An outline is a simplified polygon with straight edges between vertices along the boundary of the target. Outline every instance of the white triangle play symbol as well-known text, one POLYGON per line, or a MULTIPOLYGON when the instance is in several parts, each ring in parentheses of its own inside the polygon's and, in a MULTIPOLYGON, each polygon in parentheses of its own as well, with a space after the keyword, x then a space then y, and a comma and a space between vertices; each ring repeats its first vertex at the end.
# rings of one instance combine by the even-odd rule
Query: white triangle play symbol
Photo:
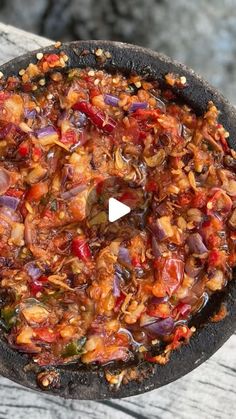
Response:
POLYGON ((110 222, 113 222, 128 214, 131 210, 128 206, 119 201, 114 198, 110 198, 108 202, 108 218, 110 222))

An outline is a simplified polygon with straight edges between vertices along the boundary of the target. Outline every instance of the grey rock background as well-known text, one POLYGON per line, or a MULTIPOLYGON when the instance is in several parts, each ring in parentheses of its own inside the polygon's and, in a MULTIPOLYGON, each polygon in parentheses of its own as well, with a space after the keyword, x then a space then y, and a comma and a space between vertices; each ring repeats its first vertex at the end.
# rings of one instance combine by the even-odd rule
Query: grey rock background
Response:
POLYGON ((57 40, 90 39, 104 39, 117 40, 139 44, 164 53, 190 66, 200 73, 223 92, 232 102, 236 104, 236 0, 80 0, 0 0, 0 21, 11 24, 26 30, 57 40))

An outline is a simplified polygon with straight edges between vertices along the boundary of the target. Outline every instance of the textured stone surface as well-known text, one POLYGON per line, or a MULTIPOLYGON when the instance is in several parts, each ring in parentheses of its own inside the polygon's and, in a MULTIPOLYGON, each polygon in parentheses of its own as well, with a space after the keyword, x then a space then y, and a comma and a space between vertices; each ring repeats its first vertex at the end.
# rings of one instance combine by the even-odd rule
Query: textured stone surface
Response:
MULTIPOLYGON (((210 359, 188 375, 165 387, 145 394, 120 400, 95 402, 91 401, 79 401, 65 400, 45 394, 33 392, 2 377, 0 379, 0 419, 23 419, 27 418, 38 419, 125 419, 133 418, 144 419, 230 419, 235 417, 236 403, 236 392, 235 388, 236 372, 236 334, 234 334, 224 346, 210 359)), ((0 24, 0 64, 6 61, 6 57, 12 58, 26 51, 26 49, 32 50, 40 46, 47 45, 50 41, 0 24)))
POLYGON ((139 44, 163 52, 192 67, 220 89, 232 102, 236 103, 236 12, 236 0, 196 0, 192 1, 182 0, 76 0, 0 0, 0 20, 53 39, 67 40, 78 39, 104 39, 117 40, 139 44))

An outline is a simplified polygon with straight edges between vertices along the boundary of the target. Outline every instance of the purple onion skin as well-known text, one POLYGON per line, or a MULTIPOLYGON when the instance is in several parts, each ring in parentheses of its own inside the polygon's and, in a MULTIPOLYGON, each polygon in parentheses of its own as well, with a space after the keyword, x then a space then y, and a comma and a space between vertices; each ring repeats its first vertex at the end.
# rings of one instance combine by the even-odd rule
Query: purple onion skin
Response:
POLYGON ((62 199, 69 199, 75 196, 81 192, 82 192, 87 188, 86 184, 82 184, 69 190, 62 193, 61 196, 62 199))
POLYGON ((38 268, 34 262, 30 262, 26 264, 25 267, 24 267, 30 277, 34 280, 36 280, 41 277, 43 273, 42 271, 39 267, 38 268))
POLYGON ((167 235, 164 229, 161 225, 157 219, 156 223, 151 225, 151 229, 155 237, 158 241, 161 241, 167 237, 167 235))
POLYGON ((120 279, 118 275, 116 274, 114 275, 113 284, 113 293, 114 297, 119 297, 120 295, 120 279))
POLYGON ((161 256, 162 254, 160 247, 158 244, 158 243, 155 237, 153 235, 152 237, 152 242, 151 240, 152 245, 152 249, 153 255, 157 258, 161 256))
POLYGON ((191 253, 202 254, 208 252, 208 250, 203 242, 203 240, 200 234, 198 233, 193 233, 195 234, 191 234, 188 238, 187 243, 189 247, 189 249, 191 253))
POLYGON ((79 111, 74 111, 72 116, 71 116, 70 120, 76 129, 77 128, 81 128, 85 126, 87 122, 87 116, 83 113, 79 111))
POLYGON ((24 113, 25 117, 25 118, 30 119, 34 119, 36 116, 36 111, 35 109, 31 110, 27 110, 27 108, 24 113))
POLYGON ((162 336, 171 334, 173 330, 175 325, 174 321, 170 316, 169 318, 163 319, 144 326, 146 331, 152 335, 154 336, 158 335, 162 336))
POLYGON ((161 304, 166 302, 167 300, 168 302, 168 296, 162 297, 154 297, 156 296, 152 297, 149 301, 150 304, 161 304))
POLYGON ((18 205, 20 201, 18 198, 5 195, 1 195, 3 196, 0 196, 0 205, 13 209, 14 211, 16 210, 18 205))
POLYGON ((0 168, 0 195, 3 194, 9 189, 11 181, 11 177, 9 172, 3 168, 0 168))
POLYGON ((46 136, 55 134, 56 132, 55 128, 52 126, 50 125, 39 129, 35 131, 35 133, 38 138, 42 138, 46 136))
POLYGON ((129 251, 128 249, 124 247, 120 247, 118 254, 118 259, 122 262, 126 264, 131 264, 131 260, 130 258, 129 251))
POLYGON ((112 106, 117 107, 119 102, 119 98, 115 96, 109 94, 105 94, 104 97, 104 102, 108 105, 112 106))
POLYGON ((196 266, 194 263, 194 258, 191 258, 191 257, 187 259, 185 263, 185 271, 189 277, 194 278, 198 276, 201 272, 203 270, 203 266, 196 266))
POLYGON ((129 108, 129 112, 134 112, 139 109, 147 109, 148 105, 148 103, 146 102, 133 102, 129 108))

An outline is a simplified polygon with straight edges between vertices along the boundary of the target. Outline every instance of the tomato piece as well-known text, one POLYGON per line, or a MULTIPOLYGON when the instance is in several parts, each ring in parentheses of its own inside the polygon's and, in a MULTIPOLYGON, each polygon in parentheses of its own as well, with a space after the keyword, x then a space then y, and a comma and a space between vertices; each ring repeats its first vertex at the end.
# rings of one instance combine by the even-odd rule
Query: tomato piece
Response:
POLYGON ((232 208, 232 201, 230 197, 226 194, 226 192, 221 189, 216 189, 215 188, 214 193, 208 201, 207 204, 207 214, 210 215, 214 214, 215 212, 219 213, 221 217, 225 217, 231 212, 232 208))
POLYGON ((156 260, 154 265, 156 268, 156 274, 157 282, 154 286, 154 295, 159 296, 155 294, 155 287, 158 284, 161 284, 162 288, 165 289, 166 293, 171 296, 176 289, 177 289, 181 282, 183 278, 184 272, 184 263, 181 259, 173 258, 163 258, 163 257, 156 260))
POLYGON ((225 252, 220 251, 216 249, 213 249, 209 254, 208 258, 208 262, 209 266, 216 267, 224 267, 226 262, 227 256, 225 253, 225 252))
POLYGON ((179 194, 177 203, 182 207, 185 206, 187 206, 192 202, 193 196, 191 192, 184 192, 180 194, 179 194))
POLYGON ((78 236, 73 239, 71 249, 72 247, 72 253, 80 259, 84 261, 88 261, 91 257, 91 252, 89 246, 83 237, 79 236, 78 236))
POLYGON ((221 245, 221 239, 217 234, 217 232, 222 230, 223 228, 223 222, 217 218, 215 217, 211 217, 203 223, 201 229, 200 233, 203 237, 204 241, 208 248, 212 249, 221 245))
POLYGON ((48 193, 48 184, 45 182, 40 182, 40 183, 33 185, 30 189, 27 194, 27 200, 30 201, 39 201, 42 197, 48 193))
POLYGON ((162 303, 158 304, 150 304, 152 305, 148 306, 147 313, 149 316, 154 317, 165 318, 170 317, 171 312, 170 307, 167 303, 162 303))
POLYGON ((51 54, 44 56, 44 58, 49 64, 53 64, 58 61, 59 61, 60 58, 59 55, 55 54, 51 54))
POLYGON ((73 129, 68 129, 66 132, 65 131, 61 137, 61 142, 65 144, 75 144, 77 142, 78 138, 77 134, 76 133, 73 129))
POLYGON ((199 191, 200 192, 196 192, 195 195, 192 200, 192 207, 195 208, 202 208, 206 205, 207 201, 207 197, 205 192, 199 191))
POLYGON ((51 329, 47 327, 39 327, 41 328, 36 328, 34 329, 34 333, 35 333, 37 338, 48 343, 52 343, 56 341, 58 336, 58 334, 56 333, 51 329))
POLYGON ((149 180, 151 181, 147 182, 146 187, 145 186, 146 191, 151 192, 157 192, 158 190, 158 185, 156 181, 154 180, 149 180))

